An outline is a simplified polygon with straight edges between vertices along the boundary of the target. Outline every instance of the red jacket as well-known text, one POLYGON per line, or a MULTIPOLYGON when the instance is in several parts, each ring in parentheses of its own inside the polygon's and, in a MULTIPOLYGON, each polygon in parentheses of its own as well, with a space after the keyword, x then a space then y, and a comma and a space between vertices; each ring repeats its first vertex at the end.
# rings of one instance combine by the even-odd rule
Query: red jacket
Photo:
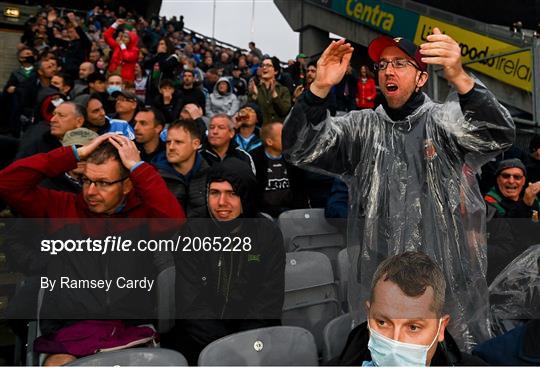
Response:
POLYGON ((52 190, 40 187, 39 183, 46 177, 55 177, 75 168, 78 163, 71 147, 60 147, 49 152, 38 154, 16 161, 0 172, 0 198, 24 217, 31 218, 162 218, 185 219, 184 211, 159 174, 150 164, 144 163, 138 167, 129 175, 134 187, 128 195, 125 207, 118 213, 110 215, 104 214, 97 214, 90 211, 81 193, 77 194, 52 190))
MULTIPOLYGON (((179 228, 185 217, 184 211, 157 172, 149 163, 143 163, 129 174, 134 188, 127 194, 124 208, 117 213, 111 215, 94 213, 90 211, 82 195, 43 188, 39 184, 46 177, 55 177, 76 167, 77 161, 71 147, 61 147, 45 153, 41 153, 18 160, 0 172, 0 197, 24 217, 47 218, 42 222, 28 222, 25 231, 41 234, 52 234, 61 238, 68 236, 78 240, 88 237, 97 238, 114 235, 129 237, 135 241, 149 235, 156 240, 179 228)), ((92 289, 59 289, 46 293, 40 313, 44 318, 57 319, 126 319, 152 315, 154 300, 146 289, 115 288, 108 291, 97 288, 92 289)), ((45 262, 46 274, 57 279, 62 275, 77 279, 96 279, 125 277, 128 281, 143 277, 152 277, 160 266, 156 263, 162 258, 153 251, 126 252, 110 251, 104 255, 94 252, 62 252, 54 256, 46 256, 39 251, 38 260, 45 262)))
POLYGON ((376 87, 374 79, 368 77, 366 83, 362 83, 362 78, 360 77, 357 84, 356 106, 359 108, 375 108, 376 87))
POLYGON ((129 44, 123 50, 114 38, 114 33, 116 29, 112 27, 110 27, 102 34, 106 42, 112 49, 112 56, 111 56, 108 69, 110 73, 118 72, 117 71, 120 67, 120 74, 124 81, 129 81, 133 82, 135 79, 135 66, 138 60, 139 54, 138 42, 139 38, 136 32, 132 31, 128 32, 130 39, 129 44))

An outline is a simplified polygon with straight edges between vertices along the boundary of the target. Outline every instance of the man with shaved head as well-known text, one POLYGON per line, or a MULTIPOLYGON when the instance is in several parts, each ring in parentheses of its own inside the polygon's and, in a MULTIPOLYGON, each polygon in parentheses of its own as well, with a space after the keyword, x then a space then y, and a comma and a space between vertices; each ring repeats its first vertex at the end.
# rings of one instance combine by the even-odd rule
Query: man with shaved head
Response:
POLYGON ((87 61, 80 64, 78 74, 78 78, 75 82, 71 95, 72 99, 73 98, 83 93, 87 88, 89 83, 88 78, 91 74, 95 72, 95 67, 93 63, 87 61))

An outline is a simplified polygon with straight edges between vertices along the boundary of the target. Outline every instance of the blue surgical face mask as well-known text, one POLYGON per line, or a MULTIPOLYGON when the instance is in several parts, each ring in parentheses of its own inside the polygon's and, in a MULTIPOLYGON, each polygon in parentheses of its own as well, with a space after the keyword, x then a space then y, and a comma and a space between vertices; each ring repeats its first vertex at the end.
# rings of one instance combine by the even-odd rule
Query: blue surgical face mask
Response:
POLYGON ((121 87, 117 85, 109 85, 111 86, 107 86, 107 91, 109 95, 112 95, 114 92, 121 91, 121 87))
POLYGON ((391 339, 381 334, 370 328, 368 318, 368 328, 370 332, 370 336, 368 344, 368 348, 370 351, 373 362, 376 366, 426 366, 427 354, 430 349, 436 341, 441 327, 442 319, 439 320, 439 324, 437 332, 431 344, 427 345, 422 345, 405 343, 391 339))

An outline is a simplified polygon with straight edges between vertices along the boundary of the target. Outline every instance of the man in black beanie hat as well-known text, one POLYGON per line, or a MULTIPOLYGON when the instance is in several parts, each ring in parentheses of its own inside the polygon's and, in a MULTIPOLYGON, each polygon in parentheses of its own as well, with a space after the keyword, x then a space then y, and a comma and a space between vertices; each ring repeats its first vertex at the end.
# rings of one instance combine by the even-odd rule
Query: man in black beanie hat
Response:
POLYGON ((176 273, 176 311, 178 320, 173 335, 174 347, 187 357, 189 364, 196 364, 199 353, 207 344, 226 335, 250 329, 279 325, 284 296, 284 280, 285 254, 282 235, 277 225, 259 213, 256 207, 256 178, 246 163, 235 158, 229 158, 211 167, 208 175, 208 189, 207 202, 210 218, 189 221, 181 232, 184 239, 209 239, 209 244, 199 247, 194 243, 190 252, 179 252, 175 255, 176 273))
POLYGON ((540 192, 540 182, 531 183, 525 188, 527 172, 525 165, 518 159, 509 159, 500 162, 497 167, 496 174, 496 186, 491 189, 484 197, 486 201, 497 212, 490 217, 523 218, 531 218, 534 211, 540 210, 537 194, 540 192))
POLYGON ((487 204, 488 264, 487 279, 490 283, 504 267, 530 245, 537 243, 538 239, 540 203, 536 195, 540 192, 540 182, 529 183, 525 189, 527 172, 524 164, 518 159, 509 159, 500 162, 497 167, 496 174, 496 184, 484 197, 487 204))

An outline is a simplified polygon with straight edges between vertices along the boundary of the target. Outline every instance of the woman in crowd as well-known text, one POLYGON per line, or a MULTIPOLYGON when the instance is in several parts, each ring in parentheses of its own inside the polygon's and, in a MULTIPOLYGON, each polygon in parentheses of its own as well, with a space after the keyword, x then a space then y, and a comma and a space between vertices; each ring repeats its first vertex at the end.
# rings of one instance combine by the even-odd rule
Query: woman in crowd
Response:
POLYGON ((376 89, 375 81, 373 75, 369 69, 366 65, 362 65, 360 69, 360 77, 358 80, 357 85, 356 106, 360 109, 372 109, 375 107, 376 89))

